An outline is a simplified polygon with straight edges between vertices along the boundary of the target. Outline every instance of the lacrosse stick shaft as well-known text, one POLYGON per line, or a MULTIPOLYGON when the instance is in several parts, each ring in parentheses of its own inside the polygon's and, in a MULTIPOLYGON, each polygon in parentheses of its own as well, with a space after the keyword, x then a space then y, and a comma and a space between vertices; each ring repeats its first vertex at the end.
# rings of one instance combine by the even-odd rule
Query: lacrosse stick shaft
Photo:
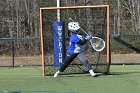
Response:
MULTIPOLYGON (((80 27, 80 28, 85 34, 89 36, 89 35, 84 29, 80 27)), ((71 20, 73 22, 75 21, 71 18, 68 19, 71 20)))

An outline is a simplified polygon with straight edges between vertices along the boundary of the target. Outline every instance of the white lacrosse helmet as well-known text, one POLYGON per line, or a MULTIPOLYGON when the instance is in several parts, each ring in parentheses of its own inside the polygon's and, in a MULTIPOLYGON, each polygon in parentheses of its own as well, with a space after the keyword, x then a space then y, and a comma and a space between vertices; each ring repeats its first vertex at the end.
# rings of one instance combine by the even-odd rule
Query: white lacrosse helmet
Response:
POLYGON ((79 23, 77 22, 69 22, 68 25, 68 29, 71 31, 76 31, 80 29, 79 23))

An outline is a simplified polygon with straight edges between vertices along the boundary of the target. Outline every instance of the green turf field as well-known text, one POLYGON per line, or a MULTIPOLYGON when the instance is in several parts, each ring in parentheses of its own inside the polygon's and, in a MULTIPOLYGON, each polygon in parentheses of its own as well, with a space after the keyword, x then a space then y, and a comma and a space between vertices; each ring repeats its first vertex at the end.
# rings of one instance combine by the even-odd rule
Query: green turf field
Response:
POLYGON ((111 66, 111 75, 101 75, 97 77, 92 77, 87 74, 82 74, 66 75, 62 75, 59 77, 54 79, 52 76, 42 77, 41 70, 40 68, 36 67, 17 68, 11 69, 13 68, 0 68, 0 93, 139 93, 140 91, 140 65, 126 65, 124 66, 120 65, 118 66, 111 66))

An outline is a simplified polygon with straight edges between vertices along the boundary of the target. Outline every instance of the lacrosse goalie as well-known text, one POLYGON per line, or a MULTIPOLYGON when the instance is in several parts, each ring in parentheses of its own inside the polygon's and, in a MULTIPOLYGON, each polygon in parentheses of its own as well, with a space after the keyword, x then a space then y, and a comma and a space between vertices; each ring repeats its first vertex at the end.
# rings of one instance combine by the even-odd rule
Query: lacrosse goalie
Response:
POLYGON ((70 38, 70 42, 67 50, 66 57, 63 64, 62 65, 59 70, 55 73, 53 77, 55 78, 58 77, 59 74, 65 70, 72 61, 76 58, 84 65, 87 70, 88 72, 89 70, 90 75, 94 77, 96 76, 96 72, 95 74, 94 71, 93 71, 91 66, 88 61, 87 57, 85 56, 84 49, 84 45, 86 42, 91 40, 92 38, 93 37, 88 35, 86 36, 79 34, 80 32, 80 26, 78 22, 69 22, 68 25, 68 29, 71 33, 70 38))

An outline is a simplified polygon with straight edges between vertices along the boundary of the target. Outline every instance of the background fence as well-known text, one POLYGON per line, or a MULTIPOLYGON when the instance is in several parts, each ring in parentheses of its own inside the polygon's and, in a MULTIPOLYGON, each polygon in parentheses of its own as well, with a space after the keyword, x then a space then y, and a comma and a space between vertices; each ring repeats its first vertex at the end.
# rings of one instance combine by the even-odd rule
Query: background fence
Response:
POLYGON ((40 39, 38 38, 32 38, 28 39, 22 38, 24 39, 7 38, 1 38, 0 41, 0 45, 1 43, 0 48, 1 48, 0 53, 1 54, 0 59, 0 66, 3 67, 10 67, 25 66, 30 66, 41 65, 41 57, 40 53, 41 55, 40 46, 40 39))

